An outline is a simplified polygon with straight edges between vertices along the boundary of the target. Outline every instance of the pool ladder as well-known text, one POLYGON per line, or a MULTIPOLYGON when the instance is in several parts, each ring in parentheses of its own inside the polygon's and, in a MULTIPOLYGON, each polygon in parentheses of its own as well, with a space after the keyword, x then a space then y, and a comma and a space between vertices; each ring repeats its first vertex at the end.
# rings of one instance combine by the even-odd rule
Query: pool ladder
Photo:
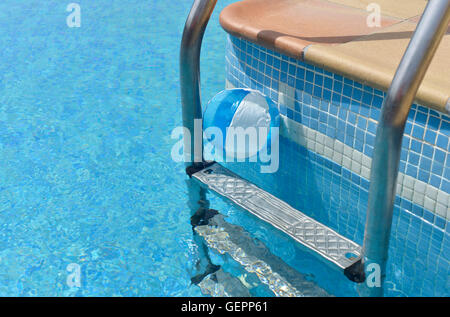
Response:
MULTIPOLYGON (((388 251, 402 140, 407 117, 419 87, 450 22, 450 0, 430 0, 426 7, 393 78, 382 107, 381 115, 377 130, 370 179, 369 197, 363 247, 348 239, 290 206, 279 199, 229 171, 217 163, 204 161, 201 129, 202 111, 200 96, 200 50, 205 29, 218 0, 195 0, 185 24, 180 51, 180 78, 182 105, 183 125, 189 131, 184 138, 185 161, 187 165, 186 172, 203 186, 226 198, 282 231, 342 270, 347 277, 356 282, 364 282, 366 268, 373 264, 377 264, 384 280, 388 251)), ((383 296, 382 282, 378 287, 361 287, 362 294, 368 296, 383 296)))

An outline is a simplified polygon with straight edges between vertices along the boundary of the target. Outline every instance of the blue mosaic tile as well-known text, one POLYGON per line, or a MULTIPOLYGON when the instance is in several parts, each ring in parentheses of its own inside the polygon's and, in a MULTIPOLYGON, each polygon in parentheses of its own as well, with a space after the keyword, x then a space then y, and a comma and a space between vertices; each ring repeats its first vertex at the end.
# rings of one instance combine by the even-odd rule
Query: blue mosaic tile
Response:
MULTIPOLYGON (((337 139, 371 157, 373 153, 374 138, 376 133, 376 127, 385 93, 336 74, 325 72, 320 68, 290 58, 285 59, 277 53, 264 49, 264 56, 271 56, 266 59, 265 67, 279 71, 281 81, 313 98, 313 103, 307 99, 297 99, 299 104, 288 117, 311 128, 318 130, 326 135, 337 139), (346 126, 338 126, 338 131, 341 127, 346 131, 345 135, 322 125, 340 118, 346 126), (316 107, 316 111, 302 111, 305 105, 313 105, 316 100, 323 101, 316 107), (357 125, 361 131, 354 132, 353 125, 357 125), (362 118, 361 123, 355 121, 362 118)), ((448 193, 448 179, 444 174, 445 170, 438 165, 433 169, 430 163, 426 159, 420 160, 420 158, 425 157, 441 164, 445 164, 445 158, 441 153, 447 153, 450 145, 448 132, 450 124, 450 118, 446 115, 442 114, 419 105, 413 105, 405 130, 405 137, 409 142, 403 142, 403 150, 409 152, 413 151, 419 155, 419 161, 416 156, 409 156, 402 162, 403 172, 419 179, 448 193), (433 157, 433 152, 440 150, 440 155, 433 157)), ((249 42, 243 46, 240 40, 231 39, 233 50, 228 50, 227 61, 231 68, 237 68, 249 81, 240 81, 232 72, 228 79, 234 86, 243 86, 264 91, 277 102, 275 94, 278 90, 277 81, 260 80, 259 71, 251 67, 246 67, 244 71, 238 69, 243 60, 255 59, 251 54, 263 49, 249 42), (241 51, 240 47, 247 47, 247 51, 241 51), (239 54, 240 58, 235 57, 238 50, 239 54)))

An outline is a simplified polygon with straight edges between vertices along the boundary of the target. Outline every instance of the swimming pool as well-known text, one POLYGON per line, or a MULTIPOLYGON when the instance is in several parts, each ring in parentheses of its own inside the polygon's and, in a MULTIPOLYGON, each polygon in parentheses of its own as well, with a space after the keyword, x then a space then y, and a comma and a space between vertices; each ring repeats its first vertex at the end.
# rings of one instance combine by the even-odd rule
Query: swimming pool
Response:
MULTIPOLYGON (((24 3, 7 0, 0 3, 0 39, 3 49, 0 55, 0 161, 0 296, 203 296, 209 294, 191 281, 204 271, 204 262, 220 265, 227 274, 249 286, 248 295, 273 296, 274 284, 260 282, 256 275, 243 269, 238 260, 213 248, 205 251, 205 244, 193 233, 187 179, 183 164, 172 161, 171 150, 175 142, 170 136, 171 131, 181 124, 181 113, 178 57, 181 34, 192 1, 79 0, 82 15, 81 28, 69 28, 66 24, 68 2, 31 0, 24 3), (81 274, 81 286, 68 286, 69 264, 79 265, 81 274)), ((358 215, 365 210, 366 202, 347 180, 337 179, 329 162, 311 154, 283 138, 279 173, 258 178, 246 164, 232 167, 251 180, 332 227, 334 205, 343 210, 350 208, 358 215), (324 194, 330 188, 335 192, 342 189, 351 193, 351 200, 343 204, 330 195, 327 206, 320 205, 324 194), (293 161, 305 163, 293 174, 287 173, 293 161), (312 184, 321 191, 303 192, 296 190, 312 184), (297 185, 286 191, 286 181, 297 185), (309 200, 307 194, 319 195, 309 200)), ((287 264, 296 270, 297 280, 308 281, 332 295, 357 296, 356 287, 339 272, 320 262, 293 240, 247 213, 211 194, 208 198, 210 206, 227 216, 226 222, 240 227, 263 244, 274 257, 271 262, 288 271, 287 264)), ((204 103, 224 88, 226 35, 218 23, 218 13, 233 0, 219 1, 207 29, 202 50, 202 95, 204 103)), ((360 242, 362 233, 335 227, 360 242)), ((395 292, 395 284, 387 295, 409 295, 395 292)))

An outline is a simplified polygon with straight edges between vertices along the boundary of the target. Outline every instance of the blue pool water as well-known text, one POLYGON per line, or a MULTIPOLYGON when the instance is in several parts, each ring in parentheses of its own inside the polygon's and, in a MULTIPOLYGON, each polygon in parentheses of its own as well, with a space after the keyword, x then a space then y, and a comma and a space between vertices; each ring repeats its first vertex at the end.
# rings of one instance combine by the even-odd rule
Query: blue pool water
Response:
MULTIPOLYGON (((0 115, 0 296, 34 295, 43 296, 69 295, 92 296, 134 295, 141 296, 201 296, 199 288, 190 282, 198 255, 189 220, 190 212, 186 205, 187 195, 183 165, 170 160, 170 150, 175 141, 170 138, 170 131, 181 124, 178 61, 179 44, 185 20, 193 1, 137 0, 77 0, 81 7, 81 28, 68 28, 66 6, 72 1, 4 0, 0 5, 0 115), (82 288, 68 288, 66 266, 71 263, 80 264, 82 274, 82 288)), ((203 97, 206 101, 224 87, 225 34, 218 24, 218 14, 223 7, 233 1, 219 1, 206 34, 202 55, 203 97)))
MULTIPOLYGON (((0 4, 0 144, 0 296, 202 296, 201 288, 191 283, 191 278, 199 273, 197 265, 204 255, 190 225, 191 208, 183 164, 173 162, 170 153, 175 141, 169 136, 172 129, 181 125, 178 60, 180 36, 192 1, 81 0, 81 28, 68 28, 66 22, 68 1, 4 0, 0 4), (81 267, 81 287, 69 287, 67 267, 72 262, 81 267)), ((283 139, 279 173, 260 178, 245 165, 232 167, 276 195, 361 244, 366 195, 355 192, 349 180, 337 179, 330 164, 283 139), (290 174, 293 163, 302 167, 290 174), (296 185, 287 190, 286 182, 296 185)), ((227 221, 240 226, 267 245, 270 251, 333 295, 356 296, 355 288, 344 276, 313 257, 295 242, 247 213, 232 206, 213 195, 208 195, 211 206, 227 216, 227 221)), ((218 12, 232 0, 220 0, 206 32, 202 53, 202 97, 205 102, 225 86, 225 34, 218 24, 218 12)), ((236 275, 243 271, 229 259, 211 250, 211 260, 236 275)), ((398 268, 391 288, 402 288, 403 268, 398 268)), ((271 295, 267 288, 257 286, 251 295, 271 295)), ((437 290, 445 289, 445 279, 433 281, 437 290)), ((388 295, 406 295, 391 289, 388 295)), ((421 281, 425 283, 429 277, 425 274, 421 281)), ((429 294, 443 295, 433 290, 429 294)))

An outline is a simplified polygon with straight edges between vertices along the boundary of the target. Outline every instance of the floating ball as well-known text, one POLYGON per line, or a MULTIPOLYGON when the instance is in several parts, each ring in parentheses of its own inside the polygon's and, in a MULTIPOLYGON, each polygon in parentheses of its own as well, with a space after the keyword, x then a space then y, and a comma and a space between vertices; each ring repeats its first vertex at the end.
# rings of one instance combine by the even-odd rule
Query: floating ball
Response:
POLYGON ((263 150, 270 151, 271 137, 272 137, 271 128, 279 128, 279 113, 276 104, 270 99, 259 92, 254 90, 238 88, 240 89, 230 89, 222 91, 212 98, 205 109, 203 117, 203 129, 208 140, 213 147, 216 154, 221 152, 224 158, 248 158, 253 157, 263 150))

